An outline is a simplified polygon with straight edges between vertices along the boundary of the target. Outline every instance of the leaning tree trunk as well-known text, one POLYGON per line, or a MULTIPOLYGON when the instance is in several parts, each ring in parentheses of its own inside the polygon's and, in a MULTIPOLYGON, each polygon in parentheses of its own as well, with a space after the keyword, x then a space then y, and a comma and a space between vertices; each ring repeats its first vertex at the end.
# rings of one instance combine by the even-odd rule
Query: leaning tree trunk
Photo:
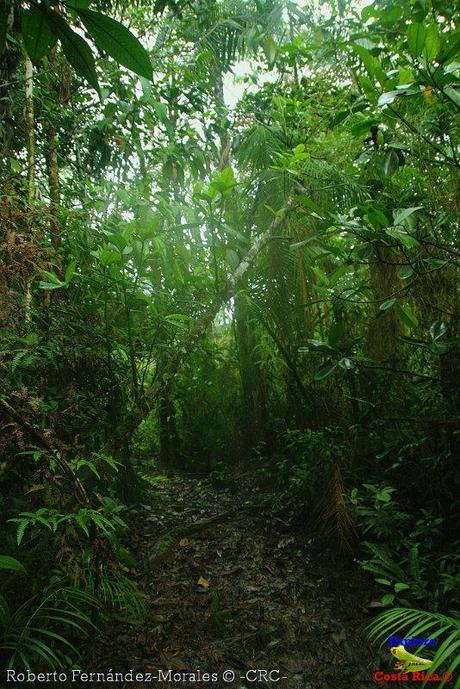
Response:
POLYGON ((260 251, 266 246, 273 234, 286 218, 291 206, 291 200, 289 200, 285 207, 279 212, 266 231, 259 236, 233 273, 221 291, 209 305, 205 311, 195 324, 182 343, 170 357, 162 372, 158 374, 145 399, 143 405, 145 412, 149 411, 154 405, 165 388, 170 383, 188 355, 192 353, 198 346, 203 336, 214 320, 220 310, 236 293, 242 279, 260 251))

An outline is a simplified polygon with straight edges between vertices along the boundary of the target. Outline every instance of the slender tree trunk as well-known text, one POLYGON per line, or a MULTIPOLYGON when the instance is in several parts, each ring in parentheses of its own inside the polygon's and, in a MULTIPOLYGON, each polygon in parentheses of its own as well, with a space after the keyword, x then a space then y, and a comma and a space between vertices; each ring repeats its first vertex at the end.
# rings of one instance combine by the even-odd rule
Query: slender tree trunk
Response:
POLYGON ((273 341, 291 374, 290 380, 294 381, 298 399, 298 403, 303 404, 306 402, 310 402, 312 398, 312 393, 304 384, 301 378, 297 367, 290 354, 285 347, 282 341, 273 329, 262 316, 259 316, 259 321, 273 341))
POLYGON ((59 215, 59 211, 61 200, 61 190, 58 151, 59 146, 58 129, 62 109, 67 108, 71 100, 71 73, 69 64, 58 55, 54 47, 48 56, 48 67, 47 78, 49 91, 53 96, 59 107, 52 110, 49 114, 45 145, 45 152, 50 202, 50 230, 51 242, 57 255, 61 244, 61 225, 59 215))
MULTIPOLYGON (((245 294, 238 293, 235 297, 235 330, 237 342, 239 367, 244 408, 243 429, 243 446, 247 453, 265 439, 265 434, 267 423, 266 398, 263 372, 260 366, 256 352, 257 347, 256 322, 251 316, 245 294)), ((247 286, 247 281, 243 278, 242 282, 247 286)))
MULTIPOLYGON (((0 172, 6 172, 3 168, 11 151, 14 132, 14 126, 12 114, 12 100, 10 96, 12 77, 16 68, 19 57, 19 50, 14 54, 7 44, 0 56, 0 121, 2 125, 0 132, 0 161, 2 166, 0 172)), ((7 19, 5 30, 7 34, 10 33, 14 19, 14 5, 8 1, 6 13, 7 19)))
MULTIPOLYGON (((12 172, 9 159, 14 156, 14 147, 15 123, 13 115, 13 101, 12 88, 15 73, 22 60, 22 52, 17 44, 6 41, 0 59, 0 207, 0 302, 2 306, 0 310, 0 327, 10 327, 15 320, 15 316, 17 305, 11 290, 13 278, 10 270, 3 270, 3 266, 13 265, 16 258, 16 229, 17 225, 15 220, 14 205, 15 192, 14 183, 17 174, 12 172)), ((14 23, 14 4, 8 0, 3 0, 3 12, 2 16, 6 18, 6 26, 2 27, 6 34, 10 34, 14 23)))
POLYGON ((51 235, 51 241, 54 248, 58 250, 61 243, 61 235, 59 222, 57 216, 60 203, 60 182, 57 149, 58 144, 57 137, 57 132, 55 127, 51 126, 48 131, 48 135, 46 155, 46 159, 50 199, 51 203, 51 223, 50 227, 51 235))
MULTIPOLYGON (((25 124, 26 136, 27 158, 27 173, 28 195, 29 202, 33 201, 36 193, 35 180, 35 170, 36 166, 35 151, 34 111, 33 94, 33 66, 30 59, 26 56, 25 61, 25 124)), ((33 277, 29 277, 26 283, 24 302, 24 317, 26 322, 30 322, 31 318, 32 288, 33 277)))
MULTIPOLYGON (((369 267, 372 290, 372 298, 377 303, 371 305, 371 320, 368 328, 364 345, 365 355, 388 368, 399 368, 400 358, 400 349, 398 345, 398 337, 401 332, 401 325, 394 307, 383 311, 379 307, 380 303, 391 297, 396 288, 396 268, 391 263, 395 261, 392 251, 386 247, 375 245, 374 250, 374 255, 369 267)), ((388 404, 398 403, 399 395, 399 388, 398 377, 385 375, 380 370, 360 369, 359 375, 360 397, 369 398, 383 410, 388 404)))
POLYGON ((310 304, 313 299, 313 293, 310 286, 309 277, 303 256, 300 252, 299 257, 299 270, 300 294, 303 304, 303 324, 307 337, 312 338, 314 333, 314 320, 312 311, 312 307, 310 304))
POLYGON ((379 301, 374 309, 374 316, 369 328, 366 344, 366 354, 378 361, 388 360, 390 364, 397 361, 397 338, 401 331, 401 326, 394 309, 390 308, 384 311, 379 310, 379 303, 391 297, 395 289, 396 275, 396 269, 392 264, 395 260, 390 250, 382 246, 376 246, 373 260, 370 265, 370 278, 374 299, 379 301))
MULTIPOLYGON (((179 436, 177 431, 176 408, 174 402, 174 391, 172 381, 167 385, 165 385, 159 398, 158 418, 159 426, 160 452, 159 451, 161 465, 166 468, 177 467, 180 462, 180 449, 179 436)), ((180 198, 179 175, 177 163, 173 159, 169 184, 169 192, 175 204, 174 220, 176 227, 180 228, 182 223, 182 216, 180 210, 180 198)), ((177 100, 176 93, 177 89, 175 75, 171 74, 170 89, 171 96, 168 102, 168 117, 171 123, 172 132, 176 130, 178 118, 177 100)), ((174 134, 169 135, 171 147, 174 143, 174 134)), ((185 271, 189 271, 189 265, 184 261, 183 267, 185 271)), ((179 234, 180 241, 185 242, 184 236, 179 234)))
POLYGON ((60 183, 58 162, 57 153, 57 132, 55 127, 51 127, 48 132, 48 146, 46 155, 49 186, 49 192, 51 201, 54 206, 58 206, 60 202, 60 183))
POLYGON ((137 373, 136 355, 132 330, 132 315, 130 306, 128 300, 127 290, 123 289, 123 298, 125 310, 127 333, 129 358, 131 371, 133 393, 136 405, 139 399, 138 372, 137 373))
POLYGON ((160 445, 160 464, 167 469, 176 468, 180 465, 179 438, 177 430, 176 413, 172 392, 167 385, 162 392, 159 402, 159 423, 160 445))
POLYGON ((27 159, 27 170, 28 194, 29 202, 35 198, 35 170, 36 166, 35 153, 34 111, 33 94, 33 66, 30 59, 26 56, 25 63, 25 112, 27 159))

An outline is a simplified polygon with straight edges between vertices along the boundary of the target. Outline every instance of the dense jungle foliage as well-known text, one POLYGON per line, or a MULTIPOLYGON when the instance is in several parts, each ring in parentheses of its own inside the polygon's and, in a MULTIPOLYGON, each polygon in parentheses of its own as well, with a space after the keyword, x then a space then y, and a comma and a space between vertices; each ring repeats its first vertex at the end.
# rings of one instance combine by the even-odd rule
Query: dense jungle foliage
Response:
POLYGON ((85 639, 113 609, 134 620, 142 619, 146 604, 131 581, 130 535, 135 527, 135 509, 151 475, 159 471, 211 474, 216 483, 249 471, 272 496, 272 509, 289 519, 293 530, 308 529, 359 563, 373 583, 383 611, 373 626, 376 639, 398 630, 440 638, 433 667, 459 666, 460 620, 456 612, 460 580, 459 473, 460 357, 458 333, 460 36, 457 4, 451 0, 376 0, 371 5, 345 0, 306 4, 287 0, 161 0, 155 2, 4 0, 0 3, 0 320, 2 331, 0 346, 0 658, 3 666, 58 667, 77 662, 85 639))

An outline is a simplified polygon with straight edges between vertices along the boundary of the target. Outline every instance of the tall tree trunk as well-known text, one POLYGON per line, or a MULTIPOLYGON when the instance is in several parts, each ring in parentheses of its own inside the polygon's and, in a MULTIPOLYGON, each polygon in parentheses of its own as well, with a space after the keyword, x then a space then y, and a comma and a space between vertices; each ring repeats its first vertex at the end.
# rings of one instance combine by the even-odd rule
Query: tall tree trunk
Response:
POLYGON ((28 194, 29 201, 34 200, 36 191, 35 184, 35 171, 36 167, 35 152, 34 112, 33 93, 33 66, 30 59, 26 56, 25 61, 25 125, 26 135, 27 157, 27 172, 28 194))
POLYGON ((47 79, 49 91, 53 96, 59 107, 52 109, 48 116, 45 147, 45 153, 50 203, 50 232, 51 242, 57 254, 61 244, 61 225, 59 215, 59 209, 61 201, 60 176, 58 156, 59 139, 58 134, 58 127, 62 109, 67 107, 71 99, 71 73, 69 64, 58 55, 54 47, 48 56, 48 64, 47 79))
POLYGON ((162 392, 159 402, 159 424, 160 446, 160 464, 167 469, 178 468, 180 462, 179 439, 176 420, 176 413, 171 386, 166 386, 162 392))
POLYGON ((377 245, 374 251, 374 256, 370 266, 370 280, 372 288, 373 298, 377 304, 373 307, 374 315, 369 327, 366 342, 366 355, 378 361, 386 360, 391 364, 397 361, 397 338, 401 331, 401 325, 394 309, 380 310, 380 303, 391 297, 395 289, 396 277, 395 258, 390 249, 377 245))
MULTIPOLYGON (((20 54, 19 51, 13 50, 6 44, 0 58, 0 121, 2 125, 0 132, 0 172, 6 172, 3 168, 11 151, 14 132, 14 125, 12 113, 12 101, 10 96, 10 92, 12 81, 12 77, 17 66, 20 54)), ((10 33, 13 25, 14 17, 14 8, 13 3, 7 2, 6 13, 6 25, 4 28, 6 34, 10 33)))
POLYGON ((46 154, 46 159, 50 199, 51 203, 51 221, 50 228, 52 245, 57 251, 61 243, 61 238, 60 225, 57 216, 60 203, 60 182, 58 161, 57 152, 58 143, 57 136, 57 131, 55 127, 51 126, 48 131, 48 136, 46 154))
MULTIPOLYGON (((377 244, 374 248, 374 257, 369 266, 372 291, 372 299, 376 303, 371 305, 372 318, 369 325, 364 346, 365 355, 389 368, 397 368, 399 359, 398 344, 398 337, 401 332, 401 325, 394 307, 383 311, 379 308, 381 303, 390 298, 396 288, 396 268, 392 263, 396 261, 392 250, 377 244)), ((370 397, 376 404, 385 406, 393 400, 398 401, 398 376, 383 374, 382 371, 365 368, 360 371, 359 382, 361 390, 360 397, 370 397)))
MULTIPOLYGON (((35 176, 36 161, 35 156, 34 106, 33 97, 33 66, 30 59, 26 56, 25 61, 25 122, 27 157, 27 174, 28 196, 29 202, 33 201, 36 195, 35 176)), ((26 322, 30 322, 31 318, 32 288, 33 277, 29 277, 26 283, 24 301, 24 317, 26 322)))
MULTIPOLYGON (((262 441, 265 440, 265 434, 267 423, 266 394, 264 382, 264 376, 259 363, 257 353, 257 346, 258 340, 256 332, 256 321, 251 315, 245 294, 239 293, 235 295, 235 330, 237 343, 238 359, 244 408, 243 427, 243 446, 247 454, 262 441)), ((243 287, 247 287, 247 280, 243 279, 243 287)))
MULTIPOLYGON (((158 420, 159 424, 160 452, 160 464, 166 468, 177 467, 180 462, 180 449, 179 436, 177 430, 176 411, 172 381, 169 385, 165 385, 159 398, 158 420)), ((178 167, 175 159, 172 160, 171 171, 169 182, 169 192, 174 203, 174 219, 176 227, 180 228, 182 224, 182 216, 180 210, 180 192, 178 167)), ((171 131, 169 135, 170 145, 174 147, 174 133, 176 129, 178 120, 176 75, 172 74, 170 80, 170 97, 168 101, 168 117, 171 123, 171 131)), ((189 265, 183 262, 184 270, 189 271, 189 265)), ((185 237, 180 234, 180 241, 185 242, 185 237)))

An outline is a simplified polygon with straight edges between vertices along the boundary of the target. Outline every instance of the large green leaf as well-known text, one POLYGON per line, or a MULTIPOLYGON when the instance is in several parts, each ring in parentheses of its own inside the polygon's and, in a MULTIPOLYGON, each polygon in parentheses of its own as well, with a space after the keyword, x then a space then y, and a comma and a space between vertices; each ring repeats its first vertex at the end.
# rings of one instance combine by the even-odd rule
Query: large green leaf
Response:
POLYGON ((452 86, 449 86, 445 87, 444 92, 449 98, 452 101, 456 104, 459 109, 460 107, 460 89, 457 89, 452 86))
POLYGON ((419 23, 413 23, 408 27, 407 31, 407 35, 409 50, 413 57, 418 57, 422 52, 425 46, 426 34, 426 29, 424 25, 419 23))
POLYGON ((313 339, 308 339, 309 347, 304 349, 304 351, 316 350, 326 352, 331 352, 335 351, 335 348, 330 346, 327 342, 322 341, 313 339))
POLYGON ((275 60, 277 52, 277 46, 272 35, 268 34, 265 39, 262 46, 269 65, 273 64, 275 60))
POLYGON ((4 555, 0 555, 0 569, 6 570, 17 571, 25 574, 27 572, 23 566, 19 561, 12 557, 4 555))
POLYGON ((419 93, 418 89, 410 88, 404 89, 400 89, 389 91, 382 94, 380 96, 377 103, 378 106, 383 106, 392 103, 395 99, 403 96, 416 95, 419 93))
POLYGON ((137 74, 147 79, 152 79, 152 67, 148 53, 136 37, 125 27, 115 20, 92 10, 77 10, 88 32, 98 47, 109 54, 113 59, 137 74))
POLYGON ((403 230, 396 228, 390 228, 385 230, 386 234, 400 241, 405 247, 410 248, 419 246, 419 243, 417 239, 403 230))
POLYGON ((378 59, 371 54, 367 49, 362 46, 355 43, 352 47, 355 53, 359 56, 365 67, 369 75, 373 79, 377 79, 382 86, 386 81, 386 75, 378 59))
POLYGON ((411 278, 414 273, 412 266, 408 265, 401 268, 398 272, 398 278, 402 280, 405 280, 411 278))
POLYGON ((387 153, 383 162, 383 174, 388 177, 392 175, 396 171, 399 166, 399 159, 397 153, 392 149, 387 153))
POLYGON ((456 73, 454 72, 460 71, 460 62, 456 62, 454 61, 447 65, 444 69, 444 73, 447 74, 456 73))
POLYGON ((315 380, 322 380, 328 377, 334 370, 337 366, 337 362, 328 361, 318 369, 314 377, 315 380))
POLYGON ((384 311, 390 308, 395 304, 396 300, 397 299, 393 297, 386 300, 380 304, 379 309, 382 311, 384 311))
POLYGON ((424 54, 427 60, 431 61, 435 60, 439 53, 441 48, 441 40, 439 35, 438 30, 435 24, 430 24, 426 29, 426 33, 424 45, 424 54))
POLYGON ((323 212, 321 208, 311 199, 307 196, 301 194, 301 195, 296 196, 296 200, 298 201, 314 212, 321 216, 323 212))
POLYGON ((423 206, 414 207, 406 208, 400 210, 394 214, 394 225, 396 226, 400 225, 410 216, 415 212, 423 208, 423 206))
POLYGON ((404 306, 397 304, 396 306, 397 314, 400 320, 404 323, 409 327, 414 328, 418 326, 418 320, 412 310, 409 306, 404 306))
POLYGON ((49 11, 47 15, 48 20, 53 30, 57 35, 60 41, 64 54, 77 73, 81 76, 99 93, 99 86, 96 72, 95 61, 91 49, 84 39, 72 30, 61 16, 57 13, 53 11, 49 11))
POLYGON ((402 95, 400 91, 396 90, 392 90, 384 93, 380 95, 377 104, 379 106, 381 106, 392 103, 394 100, 402 95))
POLYGON ((48 22, 45 12, 38 8, 33 7, 23 13, 21 23, 21 31, 25 49, 32 62, 37 63, 46 55, 55 43, 57 39, 48 22))

